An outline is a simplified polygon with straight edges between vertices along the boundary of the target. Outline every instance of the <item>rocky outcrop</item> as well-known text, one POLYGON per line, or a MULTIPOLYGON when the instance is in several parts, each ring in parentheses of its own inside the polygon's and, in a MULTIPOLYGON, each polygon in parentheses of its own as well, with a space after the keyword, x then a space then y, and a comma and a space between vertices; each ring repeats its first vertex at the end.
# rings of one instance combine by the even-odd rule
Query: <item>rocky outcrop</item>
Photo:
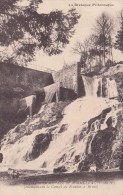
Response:
POLYGON ((115 78, 118 88, 119 96, 121 101, 123 101, 123 72, 118 72, 120 73, 117 73, 111 76, 114 80, 115 78))
POLYGON ((117 83, 117 87, 119 95, 120 100, 123 101, 123 64, 118 64, 114 66, 109 68, 110 69, 105 70, 103 74, 105 76, 103 77, 107 77, 110 78, 115 79, 116 83, 117 83))
MULTIPOLYGON (((30 135, 35 131, 41 129, 45 127, 47 128, 49 132, 51 132, 55 130, 57 126, 58 122, 59 122, 62 120, 63 116, 63 112, 62 112, 65 106, 69 104, 69 102, 61 102, 57 103, 52 103, 43 105, 40 110, 39 113, 34 115, 33 118, 27 118, 25 122, 22 123, 17 125, 16 127, 12 129, 6 134, 2 140, 0 145, 7 144, 13 144, 18 141, 18 140, 24 136, 26 136, 30 135)), ((63 131, 63 128, 66 128, 62 126, 61 128, 60 126, 61 131, 63 131)))
POLYGON ((32 144, 32 150, 25 155, 25 161, 27 161, 27 162, 35 159, 40 156, 44 151, 45 153, 45 151, 48 147, 50 143, 52 140, 52 135, 51 133, 47 133, 45 134, 40 134, 36 135, 32 144))
POLYGON ((3 159, 3 155, 4 154, 0 153, 0 163, 2 163, 3 159))
MULTIPOLYGON (((91 142, 91 153, 87 152, 85 159, 80 162, 78 167, 78 171, 88 171, 93 163, 94 164, 95 164, 97 168, 97 170, 108 170, 114 168, 123 169, 122 151, 123 145, 122 139, 123 127, 123 123, 122 112, 118 112, 117 115, 117 122, 115 128, 111 126, 109 126, 103 130, 98 130, 91 142)), ((109 117, 107 121, 110 120, 110 117, 109 117)))
POLYGON ((63 173, 68 171, 66 170, 65 166, 60 166, 62 167, 54 168, 53 172, 56 173, 63 173))
MULTIPOLYGON (((84 97, 71 102, 63 102, 46 104, 42 106, 38 113, 34 115, 32 119, 27 118, 26 121, 18 125, 7 133, 1 141, 1 151, 3 154, 3 164, 13 164, 21 167, 24 163, 24 167, 34 169, 41 168, 47 171, 49 170, 56 173, 65 172, 76 172, 89 171, 92 169, 96 171, 104 171, 116 168, 123 170, 123 137, 122 139, 123 131, 123 110, 122 97, 123 93, 122 86, 123 85, 122 80, 123 73, 118 71, 110 74, 110 71, 103 74, 103 86, 98 89, 97 97, 100 97, 101 90, 103 89, 102 94, 102 98, 84 97), (108 79, 107 78, 116 80, 120 97, 112 98, 103 98, 108 95, 105 86, 108 79)), ((39 98, 40 100, 40 93, 39 98)))
POLYGON ((108 169, 110 165, 110 160, 112 156, 112 148, 113 142, 115 139, 116 130, 114 127, 114 129, 112 128, 111 130, 107 128, 107 129, 100 131, 96 134, 92 142, 91 147, 93 158, 93 162, 94 160, 96 165, 100 170, 100 168, 105 169, 107 168, 108 169))
POLYGON ((1 151, 4 157, 3 160, 3 164, 7 164, 11 162, 12 165, 21 166, 24 162, 24 167, 28 168, 30 167, 34 169, 39 167, 48 171, 49 169, 53 172, 57 173, 64 172, 73 172, 90 171, 91 167, 95 167, 95 171, 106 170, 114 168, 122 169, 122 136, 123 131, 122 104, 116 100, 99 99, 93 100, 91 97, 91 107, 87 99, 80 98, 69 104, 61 102, 57 103, 52 103, 44 105, 41 109, 38 114, 33 117, 32 119, 28 119, 23 123, 17 126, 6 134, 2 140, 1 145, 1 151))

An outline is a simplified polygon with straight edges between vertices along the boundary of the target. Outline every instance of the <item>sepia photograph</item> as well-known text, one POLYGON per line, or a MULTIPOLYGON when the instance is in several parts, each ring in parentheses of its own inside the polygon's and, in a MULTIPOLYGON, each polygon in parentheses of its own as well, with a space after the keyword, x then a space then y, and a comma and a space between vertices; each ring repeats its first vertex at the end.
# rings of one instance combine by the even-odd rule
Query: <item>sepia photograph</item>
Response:
POLYGON ((121 0, 59 0, 0 0, 0 195, 50 195, 48 194, 57 195, 123 195, 123 6, 121 0))

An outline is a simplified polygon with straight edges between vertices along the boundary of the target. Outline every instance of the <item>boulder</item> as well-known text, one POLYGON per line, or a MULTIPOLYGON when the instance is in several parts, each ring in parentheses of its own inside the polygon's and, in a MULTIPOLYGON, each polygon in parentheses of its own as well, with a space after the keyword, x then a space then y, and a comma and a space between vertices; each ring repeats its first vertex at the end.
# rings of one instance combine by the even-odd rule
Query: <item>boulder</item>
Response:
POLYGON ((92 142, 91 147, 92 154, 93 154, 96 165, 99 168, 104 168, 104 169, 108 167, 109 165, 110 160, 111 158, 112 152, 112 148, 113 142, 115 138, 115 132, 114 134, 113 130, 109 130, 108 128, 104 130, 100 130, 95 136, 92 142))
POLYGON ((56 173, 62 173, 67 171, 68 170, 64 167, 66 166, 61 166, 57 168, 54 168, 53 172, 56 173))
POLYGON ((31 152, 27 152, 25 159, 26 161, 30 161, 35 159, 39 157, 44 151, 45 153, 45 151, 49 146, 50 143, 52 139, 52 134, 50 133, 42 134, 44 133, 36 135, 35 139, 34 140, 32 150, 31 152))
POLYGON ((4 154, 0 153, 0 163, 2 163, 3 159, 3 155, 4 154))

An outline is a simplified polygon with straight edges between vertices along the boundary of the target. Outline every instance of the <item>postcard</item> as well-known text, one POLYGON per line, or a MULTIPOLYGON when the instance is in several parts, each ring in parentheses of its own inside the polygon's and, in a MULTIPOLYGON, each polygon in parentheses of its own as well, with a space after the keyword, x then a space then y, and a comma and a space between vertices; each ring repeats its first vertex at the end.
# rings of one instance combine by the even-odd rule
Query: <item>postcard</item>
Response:
POLYGON ((3 195, 35 195, 43 194, 47 195, 51 194, 56 195, 98 195, 123 195, 123 8, 121 0, 102 0, 104 1, 95 0, 0 0, 0 106, 0 194, 3 195))

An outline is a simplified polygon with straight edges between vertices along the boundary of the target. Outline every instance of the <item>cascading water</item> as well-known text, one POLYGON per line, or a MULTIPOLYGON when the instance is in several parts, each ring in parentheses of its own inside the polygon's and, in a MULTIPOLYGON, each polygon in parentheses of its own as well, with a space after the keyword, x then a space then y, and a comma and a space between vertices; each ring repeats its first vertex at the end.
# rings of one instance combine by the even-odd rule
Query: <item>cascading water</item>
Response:
MULTIPOLYGON (((31 95, 29 96, 24 98, 20 100, 20 104, 21 103, 24 101, 26 104, 26 108, 25 109, 29 108, 29 114, 31 118, 32 116, 32 107, 36 99, 36 95, 31 95)), ((19 110, 18 111, 19 113, 19 110)))
POLYGON ((44 128, 34 132, 30 135, 26 135, 21 138, 13 144, 7 144, 2 146, 1 151, 4 155, 3 163, 10 166, 15 165, 13 166, 17 168, 36 169, 45 169, 52 172, 55 167, 65 165, 68 171, 70 172, 75 170, 77 165, 73 163, 77 155, 81 155, 81 161, 88 154, 86 153, 91 153, 91 147, 90 145, 92 141, 97 130, 97 126, 95 122, 93 128, 92 126, 89 133, 88 130, 88 121, 92 118, 96 117, 101 113, 103 109, 105 109, 110 106, 116 104, 116 100, 114 100, 110 103, 103 98, 81 98, 76 100, 66 107, 64 112, 64 116, 58 127, 55 131, 56 136, 54 138, 51 142, 47 150, 36 159, 28 162, 25 161, 27 155, 32 149, 33 143, 35 136, 41 133, 46 133, 48 128, 44 128), (60 126, 65 124, 69 125, 66 131, 62 133, 58 133, 60 126), (87 130, 84 135, 83 130, 86 122, 87 130), (75 136, 79 138, 75 141, 73 141, 75 136), (83 138, 80 137, 81 133, 83 134, 83 138), (88 151, 87 149, 88 146, 88 151), (45 168, 44 166, 45 163, 45 168))
POLYGON ((50 85, 46 87, 44 87, 45 95, 45 101, 44 99, 45 103, 49 103, 52 102, 53 97, 55 94, 56 93, 57 93, 59 87, 59 83, 55 83, 55 84, 50 85))
POLYGON ((102 78, 92 78, 84 76, 82 76, 83 82, 84 82, 85 92, 86 97, 93 96, 93 97, 97 97, 97 95, 99 84, 100 84, 100 94, 102 94, 101 90, 102 91, 101 87, 102 83, 102 78))
POLYGON ((106 83, 107 94, 107 98, 114 98, 118 96, 117 85, 115 80, 114 79, 106 78, 106 81, 107 85, 106 83))
POLYGON ((100 78, 99 83, 100 90, 100 94, 99 97, 102 97, 103 93, 102 89, 103 81, 102 83, 102 78, 100 78))
MULTIPOLYGON (((85 96, 87 97, 91 96, 90 97, 94 96, 92 97, 102 97, 103 95, 103 80, 102 78, 98 78, 94 77, 92 78, 84 76, 82 76, 83 81, 85 90, 85 96), (97 95, 98 91, 99 88, 100 90, 99 95, 97 95)), ((118 97, 118 93, 116 81, 114 79, 106 78, 106 82, 105 86, 106 90, 106 94, 105 97, 110 98, 114 98, 118 97)))
MULTIPOLYGON (((106 109, 112 107, 118 103, 117 100, 110 100, 102 97, 98 98, 97 93, 100 87, 100 96, 102 96, 102 78, 91 78, 83 76, 84 88, 85 86, 86 97, 80 98, 76 100, 70 104, 65 108, 63 118, 54 132, 54 136, 46 151, 37 158, 31 161, 27 162, 25 160, 27 155, 32 151, 33 144, 34 138, 35 140, 36 135, 43 133, 47 133, 48 129, 47 127, 39 129, 35 131, 30 135, 26 135, 21 138, 13 144, 7 144, 2 146, 1 151, 4 155, 3 164, 8 164, 11 166, 13 165, 18 168, 35 169, 45 169, 52 172, 55 167, 65 166, 69 172, 76 170, 78 164, 74 162, 77 156, 81 156, 82 161, 86 155, 91 154, 91 144, 98 130, 106 128, 106 122, 107 118, 113 115, 116 116, 115 110, 112 109, 112 111, 106 115, 103 124, 98 124, 101 122, 96 119, 92 123, 90 129, 89 126, 88 121, 93 118, 99 116, 105 108, 106 109), (67 125, 67 130, 59 134, 59 130, 62 125, 67 125)), ((110 95, 107 95, 109 98, 118 95, 115 81, 110 82, 107 78, 108 83, 107 88, 108 92, 110 92, 110 95), (115 92, 112 92, 112 87, 115 88, 115 92)), ((44 109, 42 112, 45 114, 44 109)))
POLYGON ((36 97, 35 95, 32 95, 27 97, 23 99, 25 99, 27 108, 30 107, 32 107, 33 102, 35 101, 36 97))

